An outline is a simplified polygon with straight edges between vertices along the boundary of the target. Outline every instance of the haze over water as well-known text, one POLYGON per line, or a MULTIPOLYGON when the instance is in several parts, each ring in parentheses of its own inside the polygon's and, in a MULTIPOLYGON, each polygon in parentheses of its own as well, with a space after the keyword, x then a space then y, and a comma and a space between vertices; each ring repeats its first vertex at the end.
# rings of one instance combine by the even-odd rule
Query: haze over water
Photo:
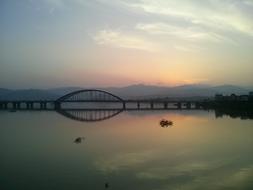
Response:
POLYGON ((5 112, 0 112, 0 119, 1 125, 0 130, 1 170, 0 183, 2 189, 35 189, 39 190, 50 189, 85 189, 100 190, 105 189, 105 183, 109 184, 109 189, 135 190, 192 189, 237 189, 253 189, 253 154, 252 150, 253 144, 253 120, 233 119, 227 116, 220 118, 215 118, 214 112, 200 111, 175 111, 123 112, 113 118, 99 122, 81 122, 68 119, 54 112, 15 112, 15 113, 5 112), (158 124, 162 118, 173 120, 173 127, 163 128, 158 124), (73 141, 78 137, 85 137, 83 141, 78 144, 73 141))

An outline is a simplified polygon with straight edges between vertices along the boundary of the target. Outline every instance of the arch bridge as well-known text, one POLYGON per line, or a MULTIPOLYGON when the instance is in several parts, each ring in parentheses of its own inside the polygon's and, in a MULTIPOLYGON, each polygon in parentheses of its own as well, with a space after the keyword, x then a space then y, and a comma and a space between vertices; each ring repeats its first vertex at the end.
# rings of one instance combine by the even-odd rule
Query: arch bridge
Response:
MULTIPOLYGON (((55 107, 56 109, 60 109, 62 108, 62 104, 67 103, 101 103, 99 104, 106 103, 118 103, 122 106, 118 108, 126 109, 125 108, 125 101, 121 98, 120 97, 110 93, 102 90, 91 89, 87 89, 85 90, 81 90, 72 92, 61 97, 55 101, 55 107)), ((101 110, 103 108, 102 106, 101 110)))
POLYGON ((205 102, 201 101, 172 100, 162 99, 141 99, 124 100, 120 97, 111 93, 102 90, 90 89, 86 89, 84 90, 80 90, 69 93, 61 97, 56 100, 22 100, 14 101, 6 100, 0 101, 0 109, 27 110, 53 110, 74 109, 78 110, 83 109, 89 110, 93 109, 98 110, 98 109, 103 110, 114 109, 121 110, 153 110, 176 109, 201 109, 205 106, 205 102), (64 104, 70 104, 70 108, 64 108, 64 104), (112 105, 116 105, 117 103, 117 107, 109 107, 112 105), (82 103, 86 105, 81 108, 82 103), (101 107, 95 107, 99 105, 101 107), (128 105, 126 108, 126 104, 128 105), (92 104, 92 106, 89 105, 92 104))

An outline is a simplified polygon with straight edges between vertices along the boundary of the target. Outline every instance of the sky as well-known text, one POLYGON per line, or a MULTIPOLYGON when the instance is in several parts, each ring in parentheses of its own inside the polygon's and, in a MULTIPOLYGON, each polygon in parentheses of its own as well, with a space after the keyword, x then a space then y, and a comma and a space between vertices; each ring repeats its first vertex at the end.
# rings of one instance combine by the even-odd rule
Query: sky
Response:
POLYGON ((178 1, 172 0, 0 0, 0 88, 46 88, 68 86, 94 87, 115 86, 124 86, 134 84, 144 84, 168 86, 173 86, 185 84, 208 84, 215 85, 230 84, 246 86, 253 86, 253 0, 182 0, 178 1))

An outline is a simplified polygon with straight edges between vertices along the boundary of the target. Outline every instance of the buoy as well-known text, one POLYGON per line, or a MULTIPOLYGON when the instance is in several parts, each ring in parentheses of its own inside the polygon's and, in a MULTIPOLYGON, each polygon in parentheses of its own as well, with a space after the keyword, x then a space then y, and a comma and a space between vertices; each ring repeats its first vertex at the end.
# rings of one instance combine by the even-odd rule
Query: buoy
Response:
POLYGON ((174 125, 173 124, 173 122, 168 120, 162 119, 160 122, 160 126, 162 127, 166 127, 174 125))

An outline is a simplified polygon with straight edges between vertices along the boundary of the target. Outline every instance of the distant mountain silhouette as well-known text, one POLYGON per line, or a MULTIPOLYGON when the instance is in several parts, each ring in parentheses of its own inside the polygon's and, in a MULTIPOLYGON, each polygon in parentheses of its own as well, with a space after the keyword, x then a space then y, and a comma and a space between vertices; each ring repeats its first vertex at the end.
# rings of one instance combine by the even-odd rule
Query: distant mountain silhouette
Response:
POLYGON ((122 97, 176 97, 213 97, 215 94, 220 93, 225 95, 229 95, 233 93, 240 95, 243 94, 248 94, 250 90, 242 87, 230 85, 215 86, 203 85, 185 85, 173 87, 162 87, 158 86, 142 85, 131 85, 133 86, 129 86, 121 88, 108 88, 104 89, 107 90, 113 93, 122 97))
POLYGON ((2 96, 6 96, 7 94, 11 92, 11 90, 2 88, 0 88, 0 98, 2 96))
POLYGON ((52 100, 56 99, 59 95, 53 94, 49 92, 46 90, 30 89, 26 89, 28 90, 10 90, 6 93, 1 94, 1 90, 0 93, 0 100, 52 100))
MULTIPOLYGON (((230 85, 213 86, 207 85, 184 85, 173 87, 169 87, 149 85, 137 84, 139 85, 134 85, 123 87, 121 87, 95 88, 97 89, 101 89, 112 93, 126 99, 131 98, 166 98, 164 97, 173 98, 202 98, 213 97, 216 93, 227 95, 234 93, 238 95, 244 94, 248 94, 249 92, 253 90, 252 88, 246 88, 238 86, 230 85)), ((54 100, 70 92, 82 89, 86 89, 88 88, 74 87, 64 87, 60 88, 56 88, 43 90, 37 89, 16 90, 12 90, 0 88, 0 100, 54 100)))

